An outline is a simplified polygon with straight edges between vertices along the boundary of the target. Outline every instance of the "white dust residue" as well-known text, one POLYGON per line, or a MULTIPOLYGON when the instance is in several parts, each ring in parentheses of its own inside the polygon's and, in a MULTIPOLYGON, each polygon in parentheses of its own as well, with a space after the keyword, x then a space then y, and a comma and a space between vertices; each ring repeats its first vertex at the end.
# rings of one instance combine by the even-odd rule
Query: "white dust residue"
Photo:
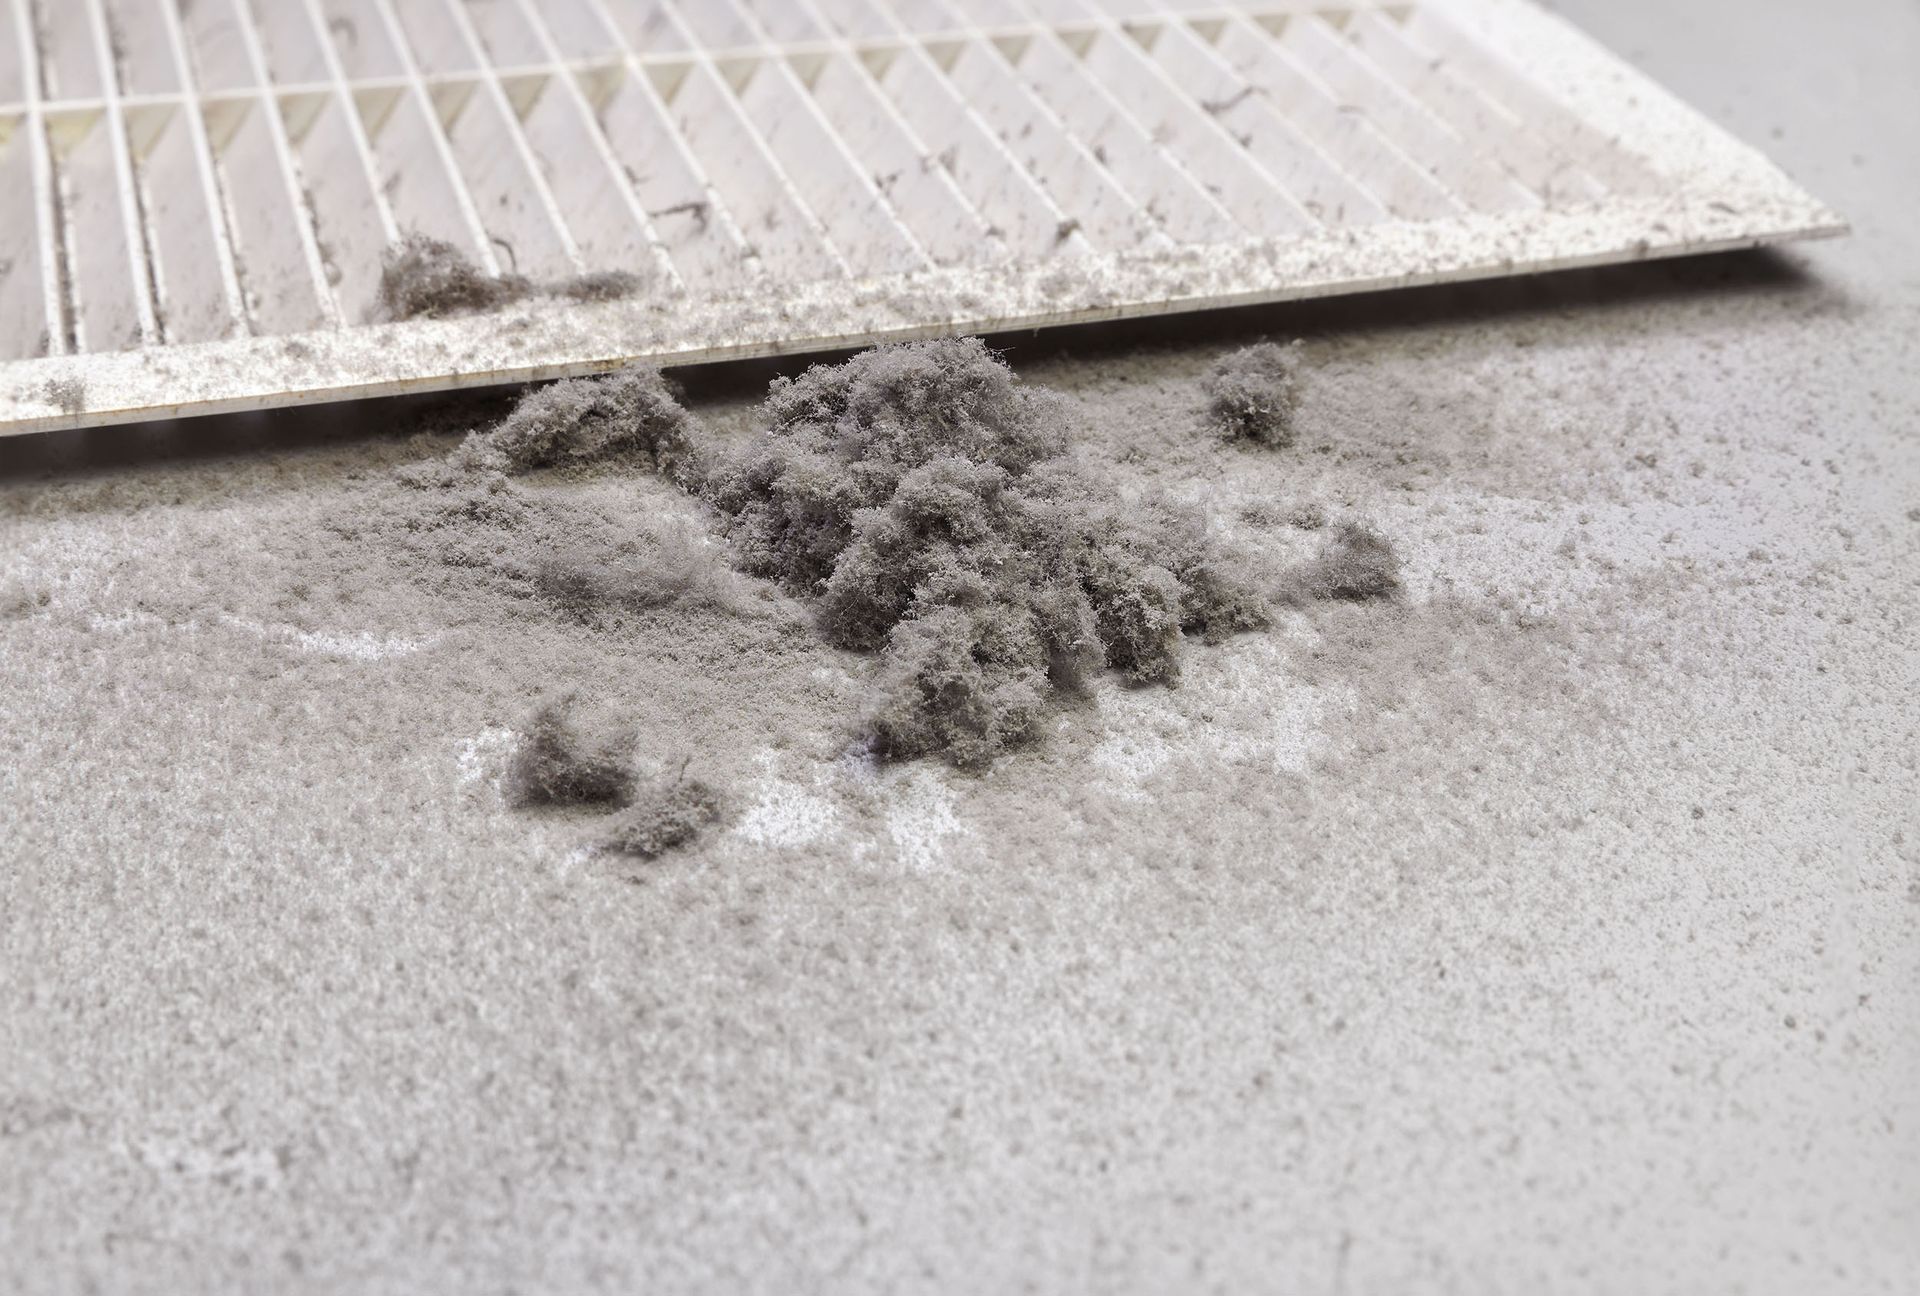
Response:
POLYGON ((338 634, 302 631, 290 625, 270 625, 224 613, 220 617, 223 623, 264 639, 282 643, 300 652, 366 662, 371 662, 413 655, 437 644, 442 637, 438 634, 421 637, 411 637, 395 635, 379 636, 367 631, 351 634, 338 634))
POLYGON ((586 846, 576 846, 562 856, 555 870, 554 881, 558 884, 563 884, 578 876, 585 874, 594 861, 596 853, 593 848, 586 846))
POLYGON ((756 757, 765 774, 757 785, 757 794, 733 826, 733 833, 756 845, 775 847, 797 847, 815 844, 833 834, 838 827, 839 811, 833 801, 812 788, 778 773, 776 753, 764 750, 756 757))
POLYGON ((191 629, 187 626, 173 627, 164 618, 141 609, 117 613, 89 613, 85 620, 88 632, 98 634, 120 634, 129 633, 136 629, 191 629))
POLYGON ((1108 775, 1107 792, 1119 799, 1138 803, 1153 799, 1145 784, 1173 761, 1184 757, 1264 766, 1281 773, 1304 773, 1326 739, 1328 713, 1352 706, 1344 693, 1291 679, 1282 645, 1283 628, 1268 635, 1243 637, 1221 648, 1192 647, 1185 660, 1185 678, 1177 692, 1161 689, 1104 691, 1098 703, 1109 733, 1090 753, 1091 764, 1108 775))
POLYGON ((439 635, 414 638, 399 636, 376 636, 369 632, 362 632, 356 635, 341 635, 296 631, 291 634, 291 642, 301 651, 368 662, 411 655, 431 647, 439 642, 439 635))
POLYGON ((456 754, 459 785, 463 788, 473 788, 484 783, 498 793, 517 736, 514 730, 504 727, 490 726, 474 737, 463 739, 458 744, 456 754))
POLYGON ((949 842, 968 833, 955 811, 955 798, 938 768, 922 763, 902 770, 886 779, 887 795, 886 827, 902 863, 914 871, 931 871, 944 864, 949 842))

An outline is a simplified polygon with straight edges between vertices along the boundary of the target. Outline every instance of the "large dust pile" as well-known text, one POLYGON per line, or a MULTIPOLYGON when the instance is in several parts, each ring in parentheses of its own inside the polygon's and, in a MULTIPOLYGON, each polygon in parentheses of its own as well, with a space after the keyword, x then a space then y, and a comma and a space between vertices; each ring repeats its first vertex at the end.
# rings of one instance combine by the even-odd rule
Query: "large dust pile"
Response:
POLYGON ((765 443, 708 476, 704 491, 729 517, 741 566, 815 600, 821 632, 834 645, 882 654, 878 699, 869 723, 876 748, 892 758, 938 753, 963 766, 978 766, 1032 735, 1050 703, 1079 690, 1089 673, 1111 667, 1139 684, 1177 679, 1182 641, 1191 633, 1210 641, 1267 624, 1266 607, 1230 559, 1217 550, 1198 514, 1161 499, 1125 499, 1108 477, 1068 454, 1071 428, 1067 403, 1047 392, 1019 387, 1011 371, 977 339, 950 339, 880 348, 772 385, 765 443))
MULTIPOLYGON (((766 607, 707 532, 717 521, 739 572, 776 583, 804 602, 825 642, 879 659, 861 736, 885 758, 937 757, 975 768, 1033 737, 1046 715, 1110 669, 1137 685, 1175 683, 1189 637, 1209 642, 1270 624, 1269 602, 1380 598, 1397 588, 1398 559, 1381 536, 1347 523, 1331 531, 1320 553, 1273 584, 1214 539, 1198 509, 1125 489, 1075 451, 1074 407, 1049 390, 1025 387, 977 338, 882 347, 771 385, 758 438, 729 450, 706 434, 659 372, 643 366, 530 391, 503 421, 472 433, 448 458, 401 471, 411 502, 377 524, 426 579, 479 586, 616 631, 620 614, 752 616, 766 607)), ((694 779, 643 787, 628 768, 573 730, 566 713, 549 707, 528 721, 508 792, 519 805, 594 802, 631 807, 616 835, 623 848, 648 855, 672 847, 713 811, 712 791, 694 779)))

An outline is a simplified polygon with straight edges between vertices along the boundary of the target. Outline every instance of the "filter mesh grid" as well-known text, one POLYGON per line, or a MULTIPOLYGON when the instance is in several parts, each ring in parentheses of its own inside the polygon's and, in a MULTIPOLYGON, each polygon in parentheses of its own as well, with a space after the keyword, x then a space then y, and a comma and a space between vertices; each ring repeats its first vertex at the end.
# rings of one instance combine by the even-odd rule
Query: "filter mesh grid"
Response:
POLYGON ((1839 231, 1841 221, 1749 150, 1525 0, 1212 4, 1162 0, 0 0, 0 432, 581 373, 636 357, 683 361, 824 348, 862 340, 1164 312, 1737 246, 1839 231), (487 274, 516 274, 549 288, 492 315, 397 322, 381 319, 381 255, 413 232, 450 243, 487 274), (621 270, 629 295, 583 306, 562 291, 586 273, 621 270))

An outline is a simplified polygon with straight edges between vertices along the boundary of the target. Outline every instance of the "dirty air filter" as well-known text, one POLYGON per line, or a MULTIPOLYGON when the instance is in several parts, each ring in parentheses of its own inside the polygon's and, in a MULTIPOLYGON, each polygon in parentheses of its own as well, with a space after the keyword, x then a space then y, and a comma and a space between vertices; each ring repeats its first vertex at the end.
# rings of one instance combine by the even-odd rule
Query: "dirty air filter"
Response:
POLYGON ((640 357, 683 362, 827 348, 875 339, 1083 321, 1713 250, 1840 231, 1842 222, 1757 155, 1527 0, 1208 4, 1193 0, 0 0, 0 432, 569 375, 640 357), (382 295, 382 255, 415 233, 449 244, 486 275, 524 277, 524 293, 489 314, 394 321, 382 295))

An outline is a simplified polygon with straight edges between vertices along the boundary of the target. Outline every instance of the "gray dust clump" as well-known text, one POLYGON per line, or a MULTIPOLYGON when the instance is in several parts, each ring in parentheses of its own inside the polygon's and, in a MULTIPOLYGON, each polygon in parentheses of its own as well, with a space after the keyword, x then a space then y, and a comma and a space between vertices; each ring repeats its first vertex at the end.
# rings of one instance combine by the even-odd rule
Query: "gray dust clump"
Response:
POLYGON ((518 275, 495 276, 485 273, 454 245, 414 232, 388 248, 383 255, 378 299, 383 318, 393 321, 451 316, 489 311, 529 296, 534 290, 530 281, 518 275))
POLYGON ((881 653, 880 698, 870 719, 871 739, 890 758, 940 753, 960 766, 978 766, 1033 735, 1050 704, 1082 689, 1089 673, 1111 667, 1137 683, 1172 682, 1186 635, 1213 640, 1268 624, 1268 610, 1232 559, 1217 550, 1199 513, 1159 498, 1129 499, 1107 477, 1069 454, 1070 424, 1066 402, 1048 391, 1025 388, 978 339, 950 339, 880 348, 773 384, 766 406, 767 434, 759 446, 710 474, 704 491, 732 519, 736 558, 745 569, 813 599, 822 636, 838 647, 881 653))
POLYGON ((638 456, 651 468, 677 481, 691 469, 692 417, 680 403, 677 392, 656 367, 632 366, 608 374, 565 380, 530 391, 503 422, 493 428, 473 433, 454 456, 454 466, 517 473, 537 468, 623 456, 638 456))
POLYGON ((1298 362, 1293 348, 1260 342, 1225 355, 1214 364, 1203 381, 1209 422, 1225 439, 1244 440, 1278 448, 1291 445, 1295 438, 1294 419, 1299 403, 1298 362))
POLYGON ((67 415, 78 415, 87 409, 87 393, 84 381, 78 378, 66 378, 48 381, 45 387, 46 400, 67 415))
POLYGON ((586 303, 594 303, 620 300, 636 295, 646 284, 641 275, 625 271, 605 271, 586 274, 552 285, 551 294, 586 303))
POLYGON ((675 774, 644 784, 635 791, 627 808, 614 817, 603 841, 608 849, 649 860, 696 841, 705 830, 719 821, 723 812, 722 798, 707 782, 687 776, 683 765, 675 774))
POLYGON ((384 252, 379 293, 379 319, 396 322, 419 318, 438 318, 491 311, 536 296, 562 298, 585 304, 610 302, 633 297, 648 286, 645 276, 621 270, 591 272, 563 280, 539 283, 519 274, 492 275, 485 272, 456 246, 416 232, 407 235, 384 252))
POLYGON ((635 777, 629 734, 584 714, 577 695, 567 694, 536 709, 526 722, 502 782, 506 803, 517 809, 556 807, 597 807, 616 812, 599 828, 601 845, 621 853, 650 860, 691 843, 723 817, 724 799, 707 781, 687 775, 687 760, 663 777, 643 780, 635 777))
POLYGON ((1264 529, 1281 525, 1285 519, 1285 513, 1279 504, 1270 500, 1257 498, 1243 502, 1237 512, 1241 521, 1251 526, 1264 529))
POLYGON ((541 706, 528 719, 507 768, 503 789, 508 804, 517 808, 548 806, 625 805, 633 793, 633 775, 618 738, 609 734, 588 735, 580 725, 578 700, 570 695, 541 706))
POLYGON ((1390 542, 1376 531, 1361 524, 1346 522, 1335 527, 1318 553, 1286 575, 1283 601, 1296 604, 1328 600, 1363 601, 1391 596, 1400 588, 1401 560, 1390 542))
POLYGON ((1323 505, 1311 501, 1289 507, 1272 500, 1256 499, 1243 503, 1238 511, 1241 520, 1256 527, 1267 528, 1285 526, 1300 530, 1319 530, 1327 525, 1328 517, 1323 505))

